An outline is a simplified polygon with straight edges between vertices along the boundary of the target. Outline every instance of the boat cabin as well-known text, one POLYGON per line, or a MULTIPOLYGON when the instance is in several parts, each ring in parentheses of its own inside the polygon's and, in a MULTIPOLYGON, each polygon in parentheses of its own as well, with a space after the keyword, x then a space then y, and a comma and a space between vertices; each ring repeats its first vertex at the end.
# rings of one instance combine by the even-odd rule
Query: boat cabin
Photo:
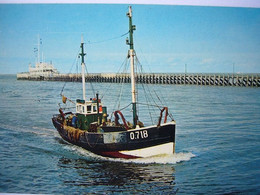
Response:
POLYGON ((90 99, 90 101, 81 100, 77 99, 76 104, 76 114, 82 114, 86 115, 102 113, 102 105, 100 99, 98 101, 95 99, 90 99))
POLYGON ((77 123, 77 127, 82 130, 93 131, 97 130, 96 129, 101 123, 106 122, 107 118, 107 111, 106 107, 102 107, 101 100, 99 99, 94 98, 92 99, 91 97, 90 101, 88 101, 77 99, 76 102, 76 111, 77 123))

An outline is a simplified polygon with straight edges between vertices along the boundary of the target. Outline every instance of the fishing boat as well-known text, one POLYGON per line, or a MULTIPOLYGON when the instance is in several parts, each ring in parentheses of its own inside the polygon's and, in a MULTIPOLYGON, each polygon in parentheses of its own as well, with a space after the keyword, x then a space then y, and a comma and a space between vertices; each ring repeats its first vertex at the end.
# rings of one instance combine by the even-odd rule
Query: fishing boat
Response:
MULTIPOLYGON (((108 119, 107 107, 103 105, 98 93, 93 97, 88 99, 86 98, 85 77, 84 46, 83 38, 80 47, 81 51, 79 55, 81 59, 82 89, 83 95, 82 99, 77 99, 75 103, 76 112, 65 112, 63 108, 59 108, 59 113, 54 115, 52 119, 53 124, 63 139, 71 144, 79 146, 95 154, 106 157, 131 159, 138 158, 147 157, 165 154, 173 154, 175 151, 175 131, 176 123, 173 119, 167 123, 169 116, 168 107, 160 107, 160 111, 158 114, 158 120, 157 124, 146 126, 139 120, 139 116, 137 114, 137 99, 136 84, 135 61, 134 59, 136 55, 134 50, 133 33, 136 28, 132 23, 132 10, 130 5, 127 15, 129 18, 129 40, 127 37, 127 43, 130 47, 127 58, 130 59, 130 66, 131 71, 130 75, 131 79, 131 91, 130 91, 132 98, 130 105, 132 106, 132 123, 126 120, 121 110, 112 111, 113 119, 108 119)), ((62 94, 62 101, 66 102, 67 98, 62 94)))

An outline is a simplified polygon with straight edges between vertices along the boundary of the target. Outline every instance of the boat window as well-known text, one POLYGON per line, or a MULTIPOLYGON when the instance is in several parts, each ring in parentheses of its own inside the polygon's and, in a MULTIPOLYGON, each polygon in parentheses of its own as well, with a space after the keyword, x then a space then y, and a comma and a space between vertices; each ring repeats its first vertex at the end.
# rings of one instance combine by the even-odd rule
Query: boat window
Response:
POLYGON ((91 105, 88 105, 87 108, 87 113, 91 113, 91 105))
POLYGON ((82 107, 83 106, 79 105, 79 112, 82 113, 82 107))
POLYGON ((82 106, 81 105, 77 105, 76 110, 78 113, 82 113, 82 106))
POLYGON ((93 112, 96 112, 97 111, 97 107, 95 106, 93 106, 93 112))
POLYGON ((85 113, 85 106, 82 106, 82 112, 85 113))

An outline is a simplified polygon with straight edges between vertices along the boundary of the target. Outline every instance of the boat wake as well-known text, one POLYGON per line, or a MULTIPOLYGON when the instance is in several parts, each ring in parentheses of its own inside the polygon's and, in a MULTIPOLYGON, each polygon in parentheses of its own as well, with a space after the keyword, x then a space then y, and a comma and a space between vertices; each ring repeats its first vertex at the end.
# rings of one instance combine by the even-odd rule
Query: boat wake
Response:
POLYGON ((154 156, 146 158, 142 158, 133 160, 134 163, 151 164, 176 164, 184 161, 188 161, 193 157, 195 157, 195 155, 190 152, 185 153, 181 152, 179 153, 169 154, 154 156))
MULTIPOLYGON (((80 147, 73 145, 66 143, 68 144, 64 144, 65 149, 74 152, 79 155, 91 161, 100 161, 119 162, 126 163, 147 164, 176 164, 184 161, 188 161, 192 158, 196 156, 190 152, 181 152, 173 154, 164 154, 150 157, 134 159, 123 159, 119 158, 117 159, 105 157, 100 156, 92 153, 80 147)), ((58 138, 60 137, 57 132, 52 129, 36 127, 25 127, 0 124, 0 128, 8 129, 14 131, 26 133, 30 133, 46 137, 53 136, 58 138)))
POLYGON ((107 158, 107 160, 111 161, 129 163, 146 164, 176 164, 184 161, 188 161, 193 157, 195 157, 195 155, 190 152, 186 153, 184 153, 180 152, 182 153, 166 154, 160 155, 143 158, 133 159, 129 160, 123 159, 115 159, 107 158))
POLYGON ((2 128, 8 130, 12 130, 12 132, 25 133, 29 133, 45 137, 55 136, 56 137, 60 137, 57 131, 54 131, 54 129, 48 128, 39 127, 33 126, 34 127, 24 126, 19 126, 12 125, 0 124, 0 128, 2 128))
POLYGON ((95 161, 101 161, 118 162, 127 163, 146 164, 176 164, 184 161, 188 161, 195 156, 193 153, 189 152, 182 152, 171 154, 165 154, 148 157, 144 158, 132 159, 112 158, 100 156, 90 152, 84 149, 77 146, 71 145, 70 144, 69 148, 67 144, 67 149, 71 150, 81 156, 88 158, 88 160, 95 161))

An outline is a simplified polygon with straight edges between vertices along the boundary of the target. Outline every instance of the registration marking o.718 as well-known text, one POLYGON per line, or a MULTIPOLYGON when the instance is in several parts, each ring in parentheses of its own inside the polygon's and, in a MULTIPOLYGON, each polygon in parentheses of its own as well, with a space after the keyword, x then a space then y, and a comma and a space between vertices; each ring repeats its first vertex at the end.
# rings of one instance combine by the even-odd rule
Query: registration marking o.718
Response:
POLYGON ((148 138, 149 134, 148 136, 148 131, 146 130, 138 130, 140 131, 136 131, 130 132, 130 139, 132 140, 143 139, 148 138))

